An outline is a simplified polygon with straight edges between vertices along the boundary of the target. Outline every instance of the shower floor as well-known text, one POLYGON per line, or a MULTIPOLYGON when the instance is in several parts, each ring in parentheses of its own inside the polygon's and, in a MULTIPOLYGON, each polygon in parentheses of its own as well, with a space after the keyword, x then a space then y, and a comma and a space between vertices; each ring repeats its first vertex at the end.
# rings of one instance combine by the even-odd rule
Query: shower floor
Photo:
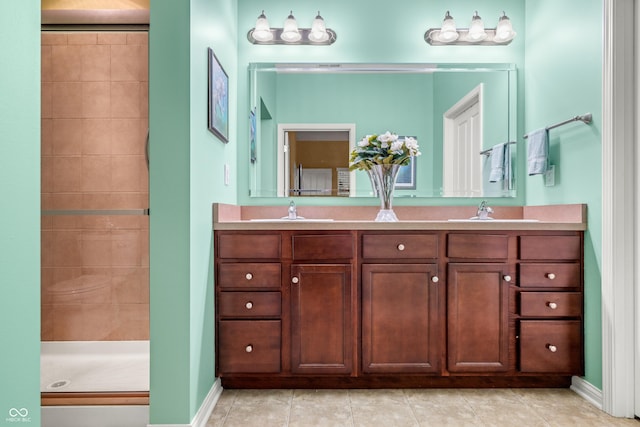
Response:
POLYGON ((47 393, 56 392, 106 392, 149 391, 149 341, 46 341, 41 343, 41 378, 40 382, 41 392, 47 393))

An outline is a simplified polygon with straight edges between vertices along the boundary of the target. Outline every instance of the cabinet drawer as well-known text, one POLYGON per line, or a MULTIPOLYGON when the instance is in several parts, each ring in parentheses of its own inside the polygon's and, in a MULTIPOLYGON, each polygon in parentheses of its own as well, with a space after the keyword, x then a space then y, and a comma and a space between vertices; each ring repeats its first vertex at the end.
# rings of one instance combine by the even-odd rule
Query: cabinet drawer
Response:
POLYGON ((520 236, 520 259, 529 260, 541 260, 545 259, 560 260, 567 260, 580 259, 581 255, 581 241, 580 236, 520 236))
POLYGON ((353 256, 353 237, 349 234, 337 234, 335 235, 294 235, 292 238, 292 256, 294 260, 317 260, 340 259, 351 259, 353 256))
POLYGON ((520 371, 525 372, 573 374, 582 375, 582 353, 581 322, 577 320, 552 321, 550 320, 532 321, 521 320, 520 325, 520 371))
POLYGON ((222 289, 280 289, 281 281, 281 267, 279 263, 218 263, 218 286, 222 289))
POLYGON ((508 256, 508 235, 484 234, 452 234, 448 234, 447 247, 447 251, 448 257, 454 258, 477 259, 506 259, 508 256))
POLYGON ((230 258, 262 259, 273 258, 280 258, 281 254, 281 238, 279 234, 220 234, 218 237, 218 257, 227 259, 230 258))
POLYGON ((363 258, 373 258, 396 259, 417 258, 436 259, 438 256, 438 236, 433 234, 417 235, 389 234, 371 234, 362 236, 362 250, 363 258))
POLYGON ((581 282, 580 263, 567 263, 563 264, 555 263, 521 263, 519 267, 519 286, 524 287, 576 288, 579 288, 581 282))
POLYGON ((281 314, 281 296, 280 292, 221 292, 219 295, 218 310, 221 317, 251 318, 262 317, 279 317, 281 314))
POLYGON ((582 312, 582 305, 581 294, 577 292, 522 292, 520 295, 520 314, 523 316, 558 317, 579 317, 582 312))
POLYGON ((219 322, 219 329, 218 352, 219 360, 218 365, 220 373, 276 373, 280 371, 281 325, 280 320, 266 320, 262 321, 252 320, 225 320, 219 322))

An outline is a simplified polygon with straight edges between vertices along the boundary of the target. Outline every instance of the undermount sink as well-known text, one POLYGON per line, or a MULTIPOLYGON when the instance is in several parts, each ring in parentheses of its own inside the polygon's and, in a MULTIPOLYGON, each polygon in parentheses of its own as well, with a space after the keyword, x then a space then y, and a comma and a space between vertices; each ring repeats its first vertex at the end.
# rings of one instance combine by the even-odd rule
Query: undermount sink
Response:
POLYGON ((290 219, 287 217, 280 218, 262 218, 250 219, 250 221, 259 222, 330 222, 334 219, 314 218, 310 218, 298 217, 294 219, 290 219))
POLYGON ((518 223, 535 222, 540 222, 536 219, 497 219, 491 218, 489 219, 448 219, 448 221, 453 222, 462 222, 479 223, 502 222, 518 223))

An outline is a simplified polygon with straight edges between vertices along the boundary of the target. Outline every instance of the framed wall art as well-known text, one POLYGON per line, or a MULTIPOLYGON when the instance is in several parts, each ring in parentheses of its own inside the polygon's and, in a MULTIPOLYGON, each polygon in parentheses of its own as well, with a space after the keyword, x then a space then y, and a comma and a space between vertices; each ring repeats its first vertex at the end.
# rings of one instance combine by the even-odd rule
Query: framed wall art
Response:
POLYGON ((229 87, 228 76, 211 48, 208 49, 208 129, 220 139, 224 142, 228 142, 229 122, 229 112, 228 101, 229 87))

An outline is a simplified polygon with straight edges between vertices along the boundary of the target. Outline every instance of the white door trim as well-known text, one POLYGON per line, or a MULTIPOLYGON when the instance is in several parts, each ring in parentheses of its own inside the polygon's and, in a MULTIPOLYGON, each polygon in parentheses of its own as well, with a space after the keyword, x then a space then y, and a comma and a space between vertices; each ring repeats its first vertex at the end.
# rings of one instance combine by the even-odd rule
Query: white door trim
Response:
POLYGON ((637 259, 635 253, 636 223, 635 124, 634 32, 634 0, 603 0, 603 106, 602 129, 602 327, 603 349, 603 410, 617 417, 634 417, 634 372, 630 372, 635 360, 634 294, 636 285, 635 266, 637 259))

